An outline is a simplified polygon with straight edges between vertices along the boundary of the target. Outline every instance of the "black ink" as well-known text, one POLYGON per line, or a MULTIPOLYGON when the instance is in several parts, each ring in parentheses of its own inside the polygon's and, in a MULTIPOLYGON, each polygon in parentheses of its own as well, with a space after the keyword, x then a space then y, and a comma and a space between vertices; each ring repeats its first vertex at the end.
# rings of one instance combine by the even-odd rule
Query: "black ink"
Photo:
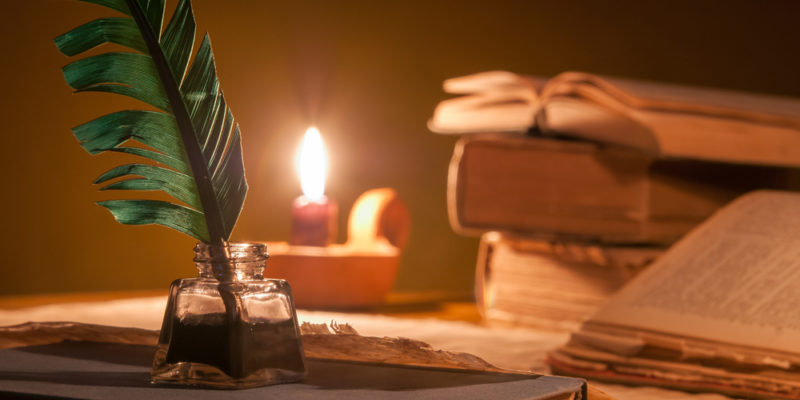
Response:
POLYGON ((304 365, 301 345, 292 320, 247 322, 242 321, 228 322, 224 314, 212 314, 181 319, 173 318, 172 333, 165 361, 170 364, 181 362, 201 363, 215 367, 235 379, 242 379, 259 370, 266 368, 281 369, 303 373, 304 365))

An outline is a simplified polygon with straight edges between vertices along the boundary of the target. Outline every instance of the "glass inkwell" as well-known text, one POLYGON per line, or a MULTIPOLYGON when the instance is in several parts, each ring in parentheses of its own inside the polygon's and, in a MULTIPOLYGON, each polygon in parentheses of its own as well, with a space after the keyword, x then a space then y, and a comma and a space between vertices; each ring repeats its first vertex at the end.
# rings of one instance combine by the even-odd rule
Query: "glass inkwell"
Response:
POLYGON ((153 382, 237 389, 302 380, 306 375, 304 354, 290 287, 286 281, 277 279, 264 279, 263 274, 268 256, 265 243, 228 243, 224 246, 198 243, 195 248, 195 262, 200 274, 195 278, 178 279, 172 283, 151 374, 153 382))

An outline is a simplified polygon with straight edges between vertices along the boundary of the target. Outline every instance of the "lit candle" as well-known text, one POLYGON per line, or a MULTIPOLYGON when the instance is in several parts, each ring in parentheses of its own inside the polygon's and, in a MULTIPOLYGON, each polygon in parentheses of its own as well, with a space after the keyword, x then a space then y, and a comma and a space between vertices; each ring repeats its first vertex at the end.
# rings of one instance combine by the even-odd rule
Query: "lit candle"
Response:
POLYGON ((331 243, 336 237, 338 209, 336 202, 325 196, 324 192, 327 167, 327 160, 322 140, 319 131, 312 126, 306 132, 299 152, 297 165, 301 183, 303 195, 295 200, 292 207, 292 229, 290 243, 294 245, 325 246, 331 243))

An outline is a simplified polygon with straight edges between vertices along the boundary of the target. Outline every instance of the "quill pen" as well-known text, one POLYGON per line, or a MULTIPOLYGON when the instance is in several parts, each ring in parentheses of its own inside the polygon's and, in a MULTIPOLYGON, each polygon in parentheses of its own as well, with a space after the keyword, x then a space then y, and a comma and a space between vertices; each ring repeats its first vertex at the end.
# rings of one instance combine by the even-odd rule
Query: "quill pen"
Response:
POLYGON ((133 154, 155 162, 120 165, 102 174, 94 183, 106 183, 117 178, 124 178, 107 184, 100 190, 162 190, 181 203, 150 200, 112 200, 97 202, 112 213, 117 221, 129 225, 158 224, 178 230, 206 243, 225 245, 241 211, 247 190, 242 159, 241 134, 221 91, 208 34, 204 37, 190 66, 189 61, 193 51, 196 26, 190 0, 180 0, 168 25, 163 27, 165 0, 82 0, 122 12, 123 17, 100 18, 80 26, 54 39, 59 51, 68 56, 77 55, 104 43, 113 43, 127 47, 130 51, 104 53, 75 61, 62 68, 66 82, 77 92, 110 92, 138 99, 160 110, 125 110, 112 113, 73 128, 73 133, 85 150, 92 154, 109 151, 133 154), (146 147, 127 145, 129 140, 137 141, 146 147))

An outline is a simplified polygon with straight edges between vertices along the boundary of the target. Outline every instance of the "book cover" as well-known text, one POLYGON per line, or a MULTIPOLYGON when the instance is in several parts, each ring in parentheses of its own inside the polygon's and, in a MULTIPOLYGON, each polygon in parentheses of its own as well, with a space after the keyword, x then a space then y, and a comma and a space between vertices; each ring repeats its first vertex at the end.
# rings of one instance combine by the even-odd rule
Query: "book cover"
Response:
POLYGON ((449 220, 456 233, 476 236, 489 231, 501 231, 550 239, 619 244, 671 244, 733 198, 747 191, 762 188, 790 189, 796 186, 795 171, 787 168, 720 163, 692 160, 663 159, 640 152, 586 142, 501 134, 463 136, 456 145, 449 169, 447 192, 449 220))

